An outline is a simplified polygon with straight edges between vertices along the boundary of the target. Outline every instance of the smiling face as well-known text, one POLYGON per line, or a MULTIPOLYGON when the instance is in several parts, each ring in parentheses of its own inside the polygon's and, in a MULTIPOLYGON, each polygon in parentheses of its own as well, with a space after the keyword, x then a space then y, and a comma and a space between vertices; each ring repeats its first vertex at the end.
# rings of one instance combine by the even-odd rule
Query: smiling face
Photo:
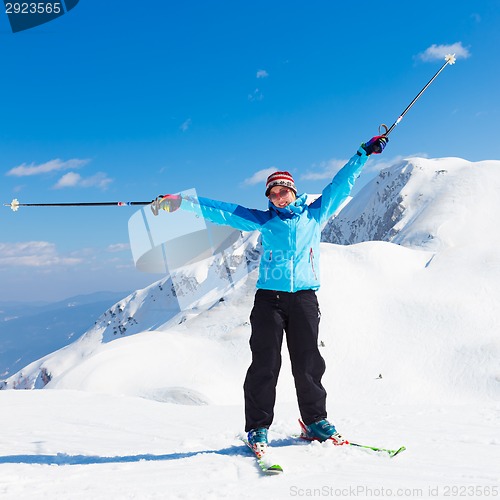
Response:
POLYGON ((295 201, 296 197, 294 191, 286 187, 280 186, 274 186, 270 191, 268 197, 275 206, 279 208, 284 208, 294 201, 295 201))

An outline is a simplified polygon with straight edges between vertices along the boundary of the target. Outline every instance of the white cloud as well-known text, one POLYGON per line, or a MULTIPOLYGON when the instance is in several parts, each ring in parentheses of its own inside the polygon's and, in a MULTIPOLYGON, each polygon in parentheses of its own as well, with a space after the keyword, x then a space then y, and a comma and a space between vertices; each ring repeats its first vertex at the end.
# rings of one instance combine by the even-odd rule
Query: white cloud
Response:
POLYGON ((110 245, 106 248, 107 252, 114 253, 120 252, 123 251, 130 251, 130 244, 128 243, 118 243, 116 244, 112 244, 110 245))
POLYGON ((27 241, 29 242, 9 243, 0 243, 0 268, 22 267, 39 268, 54 266, 70 266, 79 264, 83 262, 80 258, 62 256, 58 254, 55 244, 43 241, 27 241))
POLYGON ((69 172, 61 177, 57 183, 54 187, 54 188, 58 189, 66 187, 73 187, 77 186, 81 179, 81 175, 74 172, 69 172))
POLYGON ((470 52, 467 48, 462 45, 462 42, 458 42, 448 45, 438 45, 434 44, 427 48, 424 52, 420 53, 417 57, 421 60, 425 62, 429 62, 437 60, 444 60, 444 57, 448 54, 455 54, 456 58, 467 58, 471 56, 470 52))
POLYGON ((347 160, 339 159, 331 159, 326 161, 322 162, 318 165, 313 165, 311 170, 301 176, 301 180, 315 180, 332 179, 335 174, 346 164, 347 160))
POLYGON ((192 123, 192 122, 191 118, 189 118, 183 122, 180 127, 180 129, 184 132, 186 132, 190 127, 192 123))
POLYGON ((61 189, 71 187, 81 187, 85 188, 94 187, 105 190, 113 180, 104 173, 103 172, 99 172, 92 176, 86 178, 75 172, 69 172, 63 175, 53 187, 55 189, 61 189))
POLYGON ((257 71, 256 76, 258 79, 263 78, 267 78, 269 75, 267 71, 262 69, 261 69, 257 71))
POLYGON ((266 181, 268 176, 278 170, 274 167, 270 167, 270 168, 260 170, 255 173, 250 177, 244 180, 244 184, 247 185, 254 185, 258 184, 263 183, 266 181))
POLYGON ((72 159, 65 161, 59 159, 55 159, 39 165, 34 163, 28 164, 24 163, 18 166, 13 168, 6 173, 6 175, 21 177, 27 176, 38 175, 64 170, 81 168, 91 160, 85 159, 72 159))

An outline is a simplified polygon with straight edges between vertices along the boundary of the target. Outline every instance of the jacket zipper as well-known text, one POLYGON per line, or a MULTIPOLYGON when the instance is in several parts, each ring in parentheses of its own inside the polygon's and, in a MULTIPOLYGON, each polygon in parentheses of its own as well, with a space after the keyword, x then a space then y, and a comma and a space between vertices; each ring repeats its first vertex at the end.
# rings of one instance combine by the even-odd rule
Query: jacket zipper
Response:
POLYGON ((294 255, 296 247, 296 228, 297 222, 295 218, 292 218, 291 221, 292 226, 291 237, 291 243, 290 248, 292 249, 292 253, 290 261, 290 288, 291 292, 295 292, 294 285, 295 287, 294 280, 294 255))
POLYGON ((315 268, 314 263, 314 254, 313 249, 311 246, 309 254, 311 266, 313 273, 314 277, 317 281, 318 278, 317 277, 315 268))

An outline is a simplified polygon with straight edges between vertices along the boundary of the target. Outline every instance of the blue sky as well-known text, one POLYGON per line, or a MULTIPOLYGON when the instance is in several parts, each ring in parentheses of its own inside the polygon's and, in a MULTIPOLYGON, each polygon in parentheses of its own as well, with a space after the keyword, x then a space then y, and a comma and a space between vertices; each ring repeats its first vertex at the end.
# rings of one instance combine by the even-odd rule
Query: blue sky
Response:
MULTIPOLYGON (((0 13, 1 110, 0 115, 0 201, 47 202, 151 200, 158 194, 193 188, 201 195, 265 209, 262 178, 274 169, 290 169, 301 192, 319 192, 339 166, 354 153, 360 143, 376 134, 380 123, 392 124, 410 101, 442 64, 445 52, 456 51, 457 64, 446 68, 394 131, 384 155, 371 159, 360 182, 378 169, 402 157, 421 155, 432 157, 461 157, 469 160, 498 159, 500 2, 491 0, 479 2, 432 1, 409 2, 263 1, 182 1, 149 0, 144 2, 81 0, 71 12, 43 26, 12 34, 5 13, 0 13)), ((52 300, 99 290, 134 290, 160 278, 135 271, 129 248, 127 222, 134 208, 21 208, 16 214, 4 207, 0 213, 0 300, 52 300)))

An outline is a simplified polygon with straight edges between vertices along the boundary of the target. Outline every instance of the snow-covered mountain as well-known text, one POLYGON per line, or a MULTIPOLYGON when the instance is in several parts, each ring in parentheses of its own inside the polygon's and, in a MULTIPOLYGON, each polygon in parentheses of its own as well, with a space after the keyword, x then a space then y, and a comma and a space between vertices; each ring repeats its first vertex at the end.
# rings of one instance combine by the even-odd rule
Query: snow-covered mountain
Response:
POLYGON ((344 245, 376 240, 393 242, 411 248, 420 248, 436 251, 452 246, 483 243, 488 244, 499 237, 493 226, 492 215, 500 212, 500 179, 498 175, 500 161, 471 162, 458 158, 444 158, 436 159, 410 158, 381 171, 378 176, 364 187, 360 192, 342 211, 339 216, 329 222, 323 232, 323 241, 344 245))
MULTIPOLYGON (((169 281, 158 282, 125 298, 103 314, 89 331, 74 343, 35 362, 5 381, 4 388, 46 387, 43 391, 0 391, 2 429, 8 429, 0 443, 0 465, 7 473, 7 480, 0 479, 0 492, 13 499, 36 495, 69 498, 78 491, 91 498, 162 498, 228 498, 311 496, 346 496, 350 490, 360 497, 387 496, 453 496, 454 487, 486 496, 500 490, 497 461, 500 394, 500 346, 498 305, 500 301, 500 228, 497 222, 500 170, 498 161, 471 163, 455 158, 429 160, 413 158, 385 170, 343 209, 327 230, 357 244, 321 243, 321 348, 328 367, 323 381, 328 392, 328 415, 349 439, 392 447, 405 444, 409 450, 392 460, 326 444, 299 445, 290 436, 296 432, 298 415, 288 357, 284 352, 274 424, 270 431, 271 444, 286 474, 260 482, 259 470, 237 437, 243 426, 242 384, 250 361, 248 320, 254 294, 255 270, 232 289, 216 279, 218 264, 212 261, 212 270, 197 268, 185 275, 186 291, 201 284, 215 290, 188 313, 169 309, 169 281)), ((235 253, 235 264, 248 265, 246 251, 255 252, 254 242, 235 253)))

